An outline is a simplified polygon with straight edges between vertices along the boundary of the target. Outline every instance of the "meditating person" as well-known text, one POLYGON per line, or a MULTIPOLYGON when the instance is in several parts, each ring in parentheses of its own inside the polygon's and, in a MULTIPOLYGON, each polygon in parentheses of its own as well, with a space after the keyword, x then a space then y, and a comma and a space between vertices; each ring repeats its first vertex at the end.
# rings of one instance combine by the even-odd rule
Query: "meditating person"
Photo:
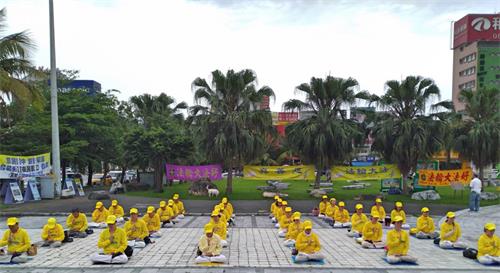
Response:
POLYGON ((87 237, 87 233, 88 225, 87 218, 85 214, 80 212, 78 208, 74 208, 69 216, 67 217, 66 224, 69 230, 69 235, 70 237, 79 238, 83 238, 87 237))
POLYGON ((142 219, 146 224, 147 228, 149 232, 149 237, 152 238, 157 238, 161 237, 160 227, 161 229, 159 214, 155 213, 155 209, 152 205, 147 208, 147 213, 142 218, 142 219))
POLYGON ((116 226, 116 218, 113 214, 107 217, 107 218, 105 223, 109 226, 101 232, 97 244, 98 248, 103 249, 103 253, 96 253, 90 258, 93 263, 122 264, 129 262, 128 261, 128 257, 125 253, 128 247, 127 242, 127 238, 126 234, 124 230, 116 226))
POLYGON ((371 214, 371 220, 365 223, 362 232, 362 238, 356 238, 356 242, 361 243, 362 248, 384 248, 385 244, 382 241, 383 232, 382 231, 382 226, 378 219, 380 218, 377 211, 373 211, 371 214))
POLYGON ((149 232, 146 223, 141 219, 139 217, 137 208, 130 208, 130 219, 124 224, 124 228, 127 238, 127 245, 133 248, 144 248, 147 244, 152 243, 151 239, 149 237, 149 232))
POLYGON ((295 246, 296 239, 298 235, 302 232, 303 232, 303 225, 301 222, 301 213, 299 212, 294 212, 292 216, 293 221, 288 227, 284 243, 284 245, 288 247, 291 247, 295 246))
POLYGON ((232 224, 234 224, 234 222, 231 222, 231 215, 230 211, 227 210, 225 205, 223 203, 219 203, 221 204, 218 204, 216 209, 220 211, 220 213, 224 216, 222 217, 221 218, 222 222, 227 223, 225 224, 229 227, 232 224))
POLYGON ((439 237, 439 232, 435 231, 435 227, 433 219, 429 216, 429 210, 426 206, 421 209, 422 214, 421 216, 417 218, 417 220, 416 227, 410 229, 410 234, 415 235, 417 238, 422 239, 434 239, 438 237, 439 237))
POLYGON ((227 197, 223 197, 222 200, 221 204, 224 206, 224 209, 229 217, 227 220, 230 225, 235 225, 235 217, 233 205, 229 202, 227 197))
POLYGON ((43 247, 47 247, 56 248, 61 246, 65 236, 63 227, 59 224, 58 224, 56 219, 52 217, 50 218, 49 218, 46 225, 45 224, 42 230, 41 237, 43 241, 41 245, 43 247))
POLYGON ((278 205, 278 200, 280 199, 278 195, 275 195, 274 198, 274 202, 272 203, 270 207, 270 211, 269 218, 271 218, 271 220, 274 216, 274 212, 275 210, 278 205))
POLYGON ((352 227, 350 231, 346 235, 350 237, 358 238, 362 236, 363 226, 364 228, 365 223, 369 222, 368 218, 367 217, 363 212, 363 205, 361 204, 356 204, 355 208, 356 212, 352 215, 351 220, 352 227))
POLYGON ((349 221, 349 213, 347 209, 345 208, 345 204, 342 200, 340 203, 339 201, 339 206, 338 210, 336 210, 334 217, 335 222, 334 223, 333 227, 338 228, 346 228, 351 227, 351 223, 349 221))
POLYGON ((296 262, 317 261, 324 259, 324 254, 320 253, 321 247, 319 239, 317 235, 312 232, 312 221, 304 221, 304 231, 299 234, 296 240, 295 247, 298 252, 295 259, 296 262))
POLYGON ((455 213, 449 211, 446 215, 447 219, 441 224, 440 235, 440 239, 439 246, 444 249, 449 249, 453 248, 458 249, 464 249, 468 246, 463 242, 459 241, 461 234, 461 229, 459 224, 455 222, 455 213))
POLYGON ((278 198, 277 203, 273 212, 272 222, 275 223, 277 223, 279 219, 280 218, 276 218, 282 216, 278 214, 280 214, 282 209, 281 210, 283 200, 280 198, 278 198))
POLYGON ((403 203, 401 202, 397 202, 395 203, 395 207, 391 212, 391 228, 395 227, 394 226, 394 218, 395 220, 396 216, 400 216, 403 219, 402 226, 403 229, 408 229, 411 227, 407 224, 406 223, 406 215, 404 210, 403 209, 403 203))
POLYGON ((484 233, 480 237, 478 241, 478 249, 477 260, 482 264, 487 265, 500 264, 500 238, 494 234, 497 226, 493 223, 487 223, 484 227, 484 233))
POLYGON ((168 203, 168 207, 172 210, 173 216, 171 216, 170 220, 172 223, 174 225, 180 221, 177 218, 177 207, 175 205, 173 200, 171 199, 169 199, 167 205, 168 203))
POLYGON ((221 240, 221 243, 222 247, 227 247, 228 244, 227 239, 227 226, 226 222, 221 221, 220 216, 219 218, 220 212, 219 210, 213 210, 211 214, 211 218, 209 224, 211 224, 212 228, 213 228, 213 232, 219 236, 221 240))
POLYGON ((371 214, 374 214, 372 213, 377 212, 379 216, 378 221, 382 223, 384 223, 386 217, 386 213, 382 203, 382 201, 380 198, 376 198, 374 207, 373 205, 371 209, 371 214))
POLYGON ((118 200, 112 200, 111 205, 108 210, 109 214, 109 215, 113 215, 116 216, 118 224, 119 223, 124 222, 124 210, 122 206, 120 204, 119 206, 118 200))
POLYGON ((285 210, 288 205, 288 203, 287 201, 283 201, 282 200, 281 205, 276 211, 275 218, 276 218, 276 222, 275 227, 278 228, 279 228, 279 221, 284 214, 285 214, 285 210))
POLYGON ((221 254, 222 250, 221 239, 218 235, 213 232, 213 227, 210 223, 204 226, 204 235, 200 239, 198 245, 198 255, 195 260, 196 263, 205 263, 209 262, 216 263, 226 263, 226 257, 221 254))
POLYGON ((8 259, 8 261, 16 263, 25 263, 30 260, 31 257, 28 256, 27 253, 31 246, 30 238, 26 230, 19 226, 19 220, 15 217, 11 217, 7 219, 7 223, 8 229, 4 233, 2 238, 0 241, 0 259, 4 260, 2 256, 8 259), (7 246, 7 251, 3 247, 7 246))
POLYGON ((106 228, 106 220, 109 214, 108 210, 104 207, 103 203, 99 201, 99 202, 96 203, 95 209, 92 214, 92 222, 88 223, 88 226, 92 228, 106 228))
POLYGON ((179 194, 175 193, 173 197, 174 205, 176 208, 177 213, 176 218, 179 219, 184 219, 186 211, 185 210, 183 202, 180 199, 180 198, 179 194))
POLYGON ((328 196, 323 194, 321 202, 319 204, 319 213, 318 217, 320 218, 324 218, 326 214, 326 211, 329 205, 330 205, 328 200, 328 196))
POLYGON ((338 209, 338 207, 336 203, 336 199, 334 198, 330 198, 330 204, 327 208, 325 214, 324 220, 331 225, 333 225, 334 221, 335 213, 338 209))
POLYGON ((218 211, 219 213, 219 220, 224 223, 226 223, 226 226, 229 227, 229 224, 227 218, 226 213, 223 206, 220 204, 219 204, 215 206, 214 207, 213 211, 218 211))
POLYGON ((285 210, 285 214, 280 218, 279 223, 279 229, 278 236, 281 238, 285 238, 288 230, 288 227, 293 220, 292 215, 292 208, 290 207, 286 207, 285 210))
POLYGON ((388 231, 387 236, 387 242, 386 246, 387 250, 386 257, 387 262, 391 264, 395 264, 403 262, 413 263, 417 263, 417 258, 412 256, 408 255, 409 247, 409 243, 410 239, 407 231, 402 229, 403 223, 403 218, 398 215, 391 219, 394 223, 394 229, 388 231))
POLYGON ((168 227, 166 228, 173 227, 173 223, 171 220, 174 215, 174 213, 172 207, 166 205, 168 204, 164 201, 162 201, 159 203, 159 207, 157 210, 157 214, 159 215, 161 223, 161 228, 168 227))

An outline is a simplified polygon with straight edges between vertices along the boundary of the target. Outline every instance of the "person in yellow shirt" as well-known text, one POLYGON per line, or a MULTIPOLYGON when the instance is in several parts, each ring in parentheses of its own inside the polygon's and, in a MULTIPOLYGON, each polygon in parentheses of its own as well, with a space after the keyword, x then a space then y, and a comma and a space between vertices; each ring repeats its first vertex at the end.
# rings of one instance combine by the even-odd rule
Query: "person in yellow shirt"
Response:
POLYGON ((292 215, 292 208, 290 207, 286 207, 285 210, 285 214, 280 218, 279 223, 279 229, 278 236, 281 238, 285 238, 288 230, 288 226, 292 223, 293 220, 292 215))
POLYGON ((173 200, 171 199, 169 199, 167 203, 167 209, 169 209, 170 208, 172 212, 170 219, 170 220, 172 223, 174 225, 179 222, 177 218, 177 212, 176 214, 177 208, 175 205, 173 200))
POLYGON ((332 226, 333 226, 334 222, 334 218, 336 210, 338 210, 338 207, 336 203, 336 199, 334 198, 330 198, 330 204, 327 208, 325 213, 325 217, 323 219, 332 226))
POLYGON ((421 239, 434 239, 438 237, 439 237, 439 232, 435 231, 435 227, 433 219, 429 216, 429 210, 426 206, 421 209, 422 214, 421 216, 417 218, 417 220, 416 227, 410 229, 410 234, 415 235, 416 238, 421 239))
POLYGON ((449 211, 446 215, 447 219, 441 224, 440 235, 441 235, 440 239, 439 246, 444 249, 449 249, 453 248, 460 249, 464 249, 468 246, 463 242, 459 241, 461 234, 461 229, 459 224, 455 222, 455 213, 449 211))
POLYGON ((221 240, 221 243, 222 247, 227 247, 228 244, 227 239, 227 226, 225 222, 221 221, 220 216, 219 218, 220 211, 218 210, 214 210, 211 214, 211 218, 209 224, 211 224, 213 228, 213 232, 219 236, 221 240))
POLYGON ((113 215, 116 216, 118 224, 119 223, 121 223, 125 221, 124 216, 124 210, 122 206, 120 204, 119 206, 118 200, 112 200, 111 205, 108 210, 109 215, 113 215))
POLYGON ((97 244, 98 248, 104 249, 102 253, 97 253, 91 256, 90 259, 93 263, 119 264, 123 264, 128 262, 128 258, 132 255, 133 250, 127 244, 127 236, 124 230, 118 227, 117 228, 116 217, 113 215, 109 215, 106 219, 106 223, 109 227, 102 231, 99 237, 97 244))
POLYGON ((279 220, 285 213, 285 209, 288 205, 288 202, 283 200, 281 203, 281 206, 277 209, 275 214, 276 222, 275 227, 278 228, 279 228, 279 220))
POLYGON ((149 232, 146 223, 141 219, 139 219, 138 212, 138 208, 130 208, 130 218, 124 225, 124 229, 127 236, 128 246, 138 248, 143 248, 150 243, 154 243, 149 237, 149 232))
POLYGON ((109 215, 109 211, 104 207, 103 203, 99 201, 99 202, 96 203, 96 205, 95 209, 92 214, 92 222, 88 223, 88 226, 92 228, 106 228, 106 220, 109 215))
POLYGON ((147 228, 149 232, 149 237, 153 238, 157 238, 161 237, 160 226, 160 219, 159 214, 155 213, 155 209, 152 205, 147 208, 147 213, 142 218, 142 219, 146 224, 147 228))
POLYGON ((403 262, 413 263, 417 263, 417 258, 412 256, 408 255, 410 238, 409 237, 408 232, 402 229, 403 222, 403 218, 400 216, 396 216, 390 219, 394 222, 394 229, 388 231, 387 236, 387 245, 386 243, 387 250, 386 257, 386 261, 391 264, 395 264, 403 262))
MULTIPOLYGON (((225 208, 224 204, 221 203, 217 205, 216 209, 220 210, 218 211, 224 216, 222 217, 221 218, 222 222, 226 223, 227 228, 228 227, 230 226, 230 222, 231 216, 230 212, 226 210, 226 206, 225 208)), ((234 225, 234 222, 233 223, 234 225)))
POLYGON ((279 197, 280 196, 276 195, 274 197, 274 203, 273 201, 270 207, 270 211, 269 218, 271 218, 271 220, 274 216, 274 211, 276 208, 278 204, 279 197))
POLYGON ((371 220, 364 224, 362 232, 362 237, 355 240, 360 243, 363 248, 384 248, 385 244, 382 241, 383 232, 382 231, 382 226, 378 219, 379 219, 379 215, 377 211, 373 211, 371 214, 371 220))
POLYGON ((31 245, 30 239, 28 234, 25 229, 21 228, 19 225, 19 220, 15 217, 9 217, 7 221, 8 230, 5 231, 1 240, 0 239, 0 251, 5 254, 5 249, 1 247, 7 246, 7 254, 11 255, 10 259, 9 257, 10 262, 19 263, 25 263, 32 258, 27 255, 27 251, 30 249, 31 245))
POLYGON ((487 223, 484 227, 484 233, 480 237, 478 241, 478 251, 477 260, 482 264, 487 265, 500 264, 500 238, 493 233, 495 233, 496 225, 492 223, 487 223))
POLYGON ((323 194, 321 202, 319 204, 319 213, 318 217, 321 218, 325 218, 327 209, 330 204, 328 200, 328 196, 323 194))
POLYGON ((227 197, 223 197, 221 203, 223 207, 224 205, 224 209, 227 213, 229 217, 228 220, 228 222, 230 226, 234 226, 235 224, 235 218, 234 209, 231 203, 229 202, 227 197))
POLYGON ((396 216, 400 216, 403 220, 402 227, 404 229, 408 229, 411 227, 407 224, 406 223, 406 215, 404 210, 403 209, 403 203, 398 201, 398 202, 395 203, 395 207, 391 212, 391 228, 394 228, 394 220, 396 216))
POLYGON ((47 224, 43 227, 41 235, 42 241, 43 239, 42 247, 46 247, 50 246, 52 248, 56 248, 61 246, 65 236, 63 228, 60 224, 57 223, 56 219, 52 217, 48 219, 47 224))
POLYGON ((273 223, 277 223, 279 219, 280 215, 282 208, 281 210, 283 200, 280 198, 278 198, 277 203, 274 209, 273 214, 272 221, 273 223))
POLYGON ((351 237, 358 238, 362 236, 363 226, 364 228, 365 223, 369 222, 368 218, 367 217, 363 212, 363 205, 361 204, 356 204, 355 208, 357 212, 353 214, 351 218, 351 222, 352 226, 351 230, 347 233, 347 236, 351 237))
POLYGON ((322 260, 326 257, 321 253, 320 254, 321 247, 319 239, 317 235, 312 232, 312 221, 304 221, 304 231, 300 233, 297 237, 295 245, 297 252, 298 252, 295 259, 295 262, 304 262, 312 260, 322 260))
POLYGON ((173 197, 174 205, 175 206, 177 210, 177 214, 176 219, 184 219, 185 215, 185 208, 183 203, 180 199, 180 198, 179 194, 175 193, 173 197))
POLYGON ((226 257, 220 253, 222 252, 221 238, 216 234, 215 235, 213 227, 210 223, 204 226, 204 235, 200 239, 198 245, 198 249, 197 256, 195 260, 196 263, 206 263, 210 262, 215 263, 226 263, 226 257))
POLYGON ((284 245, 288 247, 293 247, 295 244, 297 236, 302 232, 303 232, 303 224, 302 224, 300 219, 301 217, 301 213, 299 212, 294 212, 292 216, 293 221, 288 227, 288 228, 285 239, 284 245))
POLYGON ((173 223, 171 220, 174 215, 174 213, 172 207, 166 205, 168 204, 164 201, 161 201, 157 210, 157 214, 159 215, 161 223, 162 223, 161 226, 162 228, 166 227, 167 228, 173 227, 173 223))
POLYGON ((382 202, 381 198, 376 198, 374 207, 373 205, 371 209, 371 214, 374 214, 374 212, 377 212, 379 216, 378 221, 382 223, 384 223, 386 217, 386 213, 384 208, 382 202))
POLYGON ((78 208, 76 208, 72 210, 71 214, 67 217, 66 224, 69 230, 69 235, 70 237, 79 238, 86 238, 87 236, 87 231, 88 227, 87 218, 85 214, 80 212, 78 208))
POLYGON ((349 213, 347 209, 345 208, 345 204, 343 201, 339 202, 339 209, 335 211, 334 220, 335 221, 333 227, 336 228, 348 228, 352 226, 352 225, 349 221, 349 213))

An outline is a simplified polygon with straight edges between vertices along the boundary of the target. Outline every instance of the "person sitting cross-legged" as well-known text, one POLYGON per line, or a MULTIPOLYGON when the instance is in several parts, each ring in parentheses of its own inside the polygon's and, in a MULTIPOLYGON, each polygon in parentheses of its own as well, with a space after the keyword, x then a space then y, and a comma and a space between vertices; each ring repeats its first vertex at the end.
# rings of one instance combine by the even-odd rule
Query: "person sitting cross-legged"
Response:
POLYGON ((407 231, 402 229, 403 222, 403 218, 400 216, 395 216, 392 220, 394 223, 394 229, 388 231, 387 236, 387 248, 386 259, 388 263, 393 264, 402 263, 400 262, 417 263, 417 258, 408 255, 409 245, 409 241, 410 239, 407 231))
POLYGON ((173 211, 172 207, 166 205, 168 204, 164 201, 162 201, 160 202, 160 206, 157 210, 157 214, 159 215, 161 223, 161 227, 164 228, 164 227, 168 228, 173 227, 173 221, 171 221, 171 220, 174 215, 174 211, 173 211))
POLYGON ((382 203, 382 199, 380 198, 376 198, 375 203, 376 204, 372 206, 371 210, 371 214, 374 214, 372 213, 377 212, 379 216, 378 222, 384 223, 386 217, 386 213, 382 203))
POLYGON ((284 200, 283 200, 280 198, 278 198, 277 202, 274 209, 273 214, 272 221, 273 223, 277 223, 278 222, 280 217, 281 217, 281 213, 282 209, 281 208, 283 205, 284 200))
POLYGON ((340 209, 336 210, 334 218, 335 221, 333 227, 338 228, 346 228, 351 227, 351 222, 349 222, 349 213, 347 209, 345 207, 345 203, 341 201, 340 203, 339 201, 339 208, 340 209))
POLYGON ((323 194, 321 202, 319 204, 319 213, 318 217, 321 218, 325 218, 327 209, 330 204, 328 200, 328 196, 323 194))
POLYGON ((287 201, 283 201, 282 200, 281 205, 277 210, 275 215, 276 221, 275 227, 278 228, 280 228, 279 219, 280 221, 281 217, 285 215, 285 210, 287 206, 288 208, 288 203, 287 201))
POLYGON ((52 217, 48 219, 47 224, 43 227, 41 235, 42 241, 43 239, 42 247, 46 247, 50 246, 52 248, 56 248, 61 246, 65 236, 63 228, 60 224, 57 223, 56 219, 52 217))
POLYGON ((406 222, 406 215, 404 210, 403 209, 403 203, 398 201, 398 202, 395 203, 395 207, 391 212, 391 228, 394 228, 394 219, 398 216, 399 216, 403 219, 402 226, 403 229, 409 229, 410 227, 406 222))
POLYGON ((180 199, 180 195, 176 193, 176 194, 173 195, 174 206, 175 206, 177 210, 177 214, 176 218, 179 219, 184 219, 186 211, 183 203, 180 199))
POLYGON ((377 211, 373 211, 371 214, 371 220, 365 223, 362 231, 362 238, 356 238, 356 242, 361 243, 362 248, 384 248, 385 244, 382 241, 383 232, 382 231, 382 224, 378 221, 380 217, 377 211))
POLYGON ((271 205, 270 207, 270 211, 269 218, 274 218, 274 212, 278 204, 278 200, 280 199, 279 195, 275 195, 274 197, 274 201, 271 205))
POLYGON ((227 247, 228 244, 227 239, 227 225, 225 222, 221 221, 219 215, 220 215, 220 211, 216 209, 216 210, 212 211, 211 215, 210 224, 212 225, 213 231, 214 233, 220 237, 222 247, 227 247))
POLYGON ((278 234, 279 237, 282 238, 286 237, 286 232, 287 234, 288 227, 293 220, 292 217, 292 208, 290 207, 286 207, 285 210, 285 214, 280 218, 279 223, 279 229, 280 227, 278 234))
POLYGON ((494 234, 495 233, 496 225, 492 223, 487 223, 484 227, 484 233, 480 237, 478 241, 478 249, 477 260, 482 264, 487 265, 500 264, 500 241, 499 237, 494 234))
POLYGON ((158 238, 162 235, 160 231, 160 219, 159 214, 155 213, 155 209, 152 205, 147 208, 147 213, 142 218, 142 219, 146 224, 147 228, 149 232, 149 237, 154 238, 158 238))
POLYGON ((30 238, 26 230, 19 226, 19 220, 15 217, 11 217, 7 219, 7 223, 8 229, 4 233, 2 239, 0 239, 0 260, 6 260, 1 256, 5 256, 10 262, 21 263, 25 263, 30 260, 31 257, 28 256, 27 253, 31 246, 30 238), (2 247, 7 246, 7 251, 2 247), (9 257, 6 255, 12 255, 9 257))
POLYGON ((128 246, 138 248, 144 248, 148 243, 153 243, 149 237, 149 232, 146 223, 141 219, 139 219, 138 210, 137 208, 130 208, 130 218, 124 225, 124 229, 127 236, 128 246))
POLYGON ((112 200, 111 206, 108 208, 109 215, 113 215, 116 216, 118 224, 119 223, 121 223, 125 221, 124 216, 124 210, 122 206, 118 204, 118 200, 112 200))
POLYGON ((434 239, 438 237, 439 237, 439 232, 435 232, 435 227, 433 219, 429 216, 429 210, 426 206, 421 209, 422 214, 421 216, 417 218, 416 228, 411 228, 409 233, 416 236, 416 238, 423 239, 434 239))
POLYGON ((293 222, 289 224, 286 235, 284 245, 288 247, 293 247, 295 244, 297 236, 302 232, 303 232, 303 224, 302 224, 300 219, 301 217, 301 213, 299 212, 294 212, 292 216, 293 222))
POLYGON ((92 222, 88 223, 88 226, 92 228, 106 228, 106 220, 109 214, 109 211, 104 207, 103 203, 99 201, 99 202, 96 203, 95 209, 92 214, 92 222))
POLYGON ((227 220, 229 225, 234 226, 235 224, 235 217, 233 205, 229 202, 227 197, 223 197, 221 202, 221 206, 223 206, 225 211, 227 212, 228 218, 227 220))
POLYGON ((99 248, 103 249, 103 253, 97 253, 91 256, 90 258, 93 263, 122 264, 129 262, 128 261, 128 257, 125 253, 129 247, 128 248, 127 241, 127 236, 124 230, 116 226, 116 217, 113 215, 109 215, 106 220, 108 227, 102 231, 99 237, 97 245, 99 248))
POLYGON ((317 261, 322 260, 326 257, 321 253, 320 254, 321 247, 319 239, 317 235, 312 232, 312 221, 304 221, 304 231, 299 234, 296 240, 295 247, 298 252, 295 259, 296 262, 317 261))
POLYGON ((334 198, 330 198, 330 205, 326 208, 324 220, 328 223, 333 226, 334 222, 335 213, 338 209, 338 207, 336 203, 336 199, 334 198))
POLYGON ((468 246, 463 242, 459 241, 461 234, 461 229, 459 224, 455 222, 455 213, 449 211, 446 215, 447 219, 441 224, 440 236, 441 235, 440 239, 439 246, 444 249, 450 249, 454 248, 459 249, 464 249, 468 246))
POLYGON ((218 263, 226 263, 226 257, 221 254, 222 250, 221 239, 218 235, 214 233, 213 226, 214 225, 208 224, 204 228, 204 235, 200 239, 198 245, 198 255, 195 260, 196 263, 205 263, 209 262, 218 263))
POLYGON ((79 209, 78 208, 74 208, 71 213, 67 218, 66 223, 66 225, 69 229, 69 235, 70 237, 79 238, 83 238, 87 237, 87 233, 86 232, 88 228, 88 224, 86 215, 84 213, 80 213, 79 209))
POLYGON ((368 222, 368 218, 366 216, 363 212, 363 205, 361 204, 356 204, 355 208, 357 212, 353 214, 351 218, 352 228, 347 234, 350 237, 358 238, 361 237, 364 225, 368 222))

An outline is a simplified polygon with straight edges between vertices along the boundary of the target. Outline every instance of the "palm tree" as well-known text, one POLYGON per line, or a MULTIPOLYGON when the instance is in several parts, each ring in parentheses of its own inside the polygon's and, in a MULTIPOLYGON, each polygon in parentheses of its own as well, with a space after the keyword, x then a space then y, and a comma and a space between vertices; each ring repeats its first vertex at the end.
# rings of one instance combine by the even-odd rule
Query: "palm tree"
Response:
POLYGON ((449 168, 451 161, 451 155, 452 151, 456 150, 457 144, 456 138, 459 134, 462 127, 462 121, 463 115, 461 112, 457 112, 452 101, 447 100, 434 104, 431 108, 431 110, 440 111, 430 115, 437 117, 442 123, 442 133, 441 138, 442 142, 442 146, 441 150, 444 150, 446 153, 446 167, 449 168), (438 110, 445 109, 443 112, 438 110))
MULTIPOLYGON (((9 101, 15 101, 17 107, 23 109, 31 104, 35 105, 40 110, 43 105, 43 97, 37 88, 23 79, 37 74, 29 58, 30 54, 34 47, 34 44, 27 32, 25 31, 3 36, 0 36, 0 106, 6 110, 9 101)), ((0 35, 6 30, 6 8, 0 10, 0 35)), ((7 111, 6 124, 10 124, 10 118, 7 111)))
POLYGON ((434 97, 439 97, 440 93, 439 89, 431 79, 424 78, 420 76, 409 76, 401 82, 393 80, 386 82, 386 93, 380 97, 372 95, 371 101, 376 102, 385 112, 381 113, 377 119, 373 133, 375 138, 373 149, 381 153, 386 161, 392 162, 396 162, 403 176, 403 189, 405 193, 408 192, 407 178, 410 173, 416 171, 416 167, 419 160, 425 160, 431 157, 441 147, 441 122, 433 117, 425 115, 426 108, 434 97))
POLYGON ((472 161, 479 170, 479 176, 483 181, 484 171, 484 167, 490 164, 500 161, 500 115, 499 111, 500 90, 496 88, 481 88, 475 91, 469 90, 462 90, 460 94, 460 98, 466 105, 464 115, 465 115, 459 135, 456 140, 457 142, 457 150, 466 158, 472 161))
POLYGON ((321 175, 322 171, 329 168, 336 163, 340 163, 348 159, 353 150, 353 144, 352 139, 361 133, 358 129, 357 125, 351 120, 347 119, 345 112, 341 107, 354 104, 357 99, 367 99, 369 95, 365 92, 354 93, 358 87, 358 82, 352 78, 345 79, 329 76, 324 79, 312 77, 309 83, 302 83, 295 90, 306 95, 305 101, 294 99, 288 101, 283 104, 283 108, 287 111, 302 110, 311 111, 312 114, 310 118, 293 123, 286 128, 286 136, 288 145, 300 156, 302 160, 315 165, 317 172, 315 183, 315 188, 319 188, 321 175))
POLYGON ((237 72, 230 70, 225 74, 218 70, 213 71, 211 85, 203 78, 196 78, 192 84, 196 105, 191 107, 189 121, 196 129, 200 138, 199 140, 201 148, 210 160, 223 163, 228 170, 227 185, 226 192, 232 194, 232 170, 259 157, 265 150, 268 133, 272 131, 272 120, 270 112, 266 110, 260 110, 259 106, 264 96, 275 97, 272 89, 266 86, 257 90, 257 78, 254 71, 246 69, 237 72))

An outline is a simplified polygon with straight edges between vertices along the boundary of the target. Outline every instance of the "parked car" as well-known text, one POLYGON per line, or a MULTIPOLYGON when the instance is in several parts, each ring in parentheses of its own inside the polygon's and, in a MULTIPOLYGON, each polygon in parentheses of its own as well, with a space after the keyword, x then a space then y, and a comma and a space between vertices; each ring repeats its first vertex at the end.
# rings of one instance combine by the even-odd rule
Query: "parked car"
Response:
POLYGON ((100 173, 94 173, 92 176, 92 185, 95 185, 102 184, 104 176, 104 174, 100 173))

